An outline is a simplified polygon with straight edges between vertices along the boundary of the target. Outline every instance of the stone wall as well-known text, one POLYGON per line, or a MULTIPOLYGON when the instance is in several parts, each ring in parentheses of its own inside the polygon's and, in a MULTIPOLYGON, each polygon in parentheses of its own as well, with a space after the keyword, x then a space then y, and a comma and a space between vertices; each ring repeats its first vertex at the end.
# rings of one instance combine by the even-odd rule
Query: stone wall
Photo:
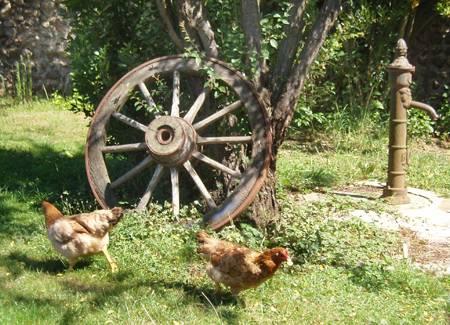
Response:
POLYGON ((62 4, 62 0, 0 0, 0 74, 4 80, 0 86, 2 93, 14 94, 14 89, 16 62, 21 58, 30 58, 32 67, 33 93, 43 93, 44 89, 49 93, 55 90, 65 93, 69 88, 69 68, 67 55, 65 51, 68 34, 70 29, 68 20, 64 20, 65 8, 62 4))

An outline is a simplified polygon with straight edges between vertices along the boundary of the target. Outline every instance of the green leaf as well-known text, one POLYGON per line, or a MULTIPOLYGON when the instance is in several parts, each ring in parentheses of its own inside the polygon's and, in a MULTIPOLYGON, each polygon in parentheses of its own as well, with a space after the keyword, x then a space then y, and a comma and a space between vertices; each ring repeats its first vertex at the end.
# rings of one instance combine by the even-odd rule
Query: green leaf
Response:
POLYGON ((278 43, 275 39, 271 39, 269 42, 269 43, 273 48, 277 49, 278 47, 278 43))

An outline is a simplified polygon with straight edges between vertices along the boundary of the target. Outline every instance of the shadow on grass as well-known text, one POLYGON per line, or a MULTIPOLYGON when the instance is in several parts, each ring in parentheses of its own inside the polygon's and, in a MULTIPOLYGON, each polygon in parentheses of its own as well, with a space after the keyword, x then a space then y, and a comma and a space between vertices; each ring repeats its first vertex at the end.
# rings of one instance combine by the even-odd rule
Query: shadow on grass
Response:
POLYGON ((157 280, 149 280, 133 281, 132 277, 133 273, 122 271, 116 274, 111 274, 111 281, 100 283, 87 282, 82 279, 67 279, 62 282, 69 290, 76 292, 85 293, 89 292, 98 295, 97 300, 98 304, 104 304, 100 296, 116 296, 130 289, 142 287, 150 287, 154 290, 162 293, 167 289, 180 289, 185 293, 186 297, 196 300, 209 307, 212 302, 215 305, 232 305, 237 303, 236 299, 230 292, 218 292, 208 287, 191 285, 181 282, 168 282, 163 279, 157 280))
POLYGON ((6 267, 11 274, 15 276, 19 276, 25 271, 43 272, 50 274, 56 274, 64 272, 68 268, 58 259, 47 259, 43 260, 30 257, 25 254, 21 252, 12 252, 8 255, 0 258, 0 265, 6 267))
POLYGON ((0 150, 0 165, 2 172, 0 175, 0 184, 10 191, 15 191, 20 192, 22 197, 34 196, 37 194, 58 196, 63 190, 72 191, 86 190, 88 186, 85 173, 83 153, 80 153, 74 156, 68 156, 65 152, 56 151, 51 146, 34 143, 32 152, 15 150, 0 150))
POLYGON ((47 199, 54 202, 59 201, 63 192, 71 194, 75 198, 90 198, 90 192, 84 168, 83 154, 79 154, 71 157, 62 152, 55 151, 52 147, 35 143, 31 152, 16 150, 0 150, 0 215, 0 235, 8 236, 17 235, 29 235, 37 229, 37 222, 30 220, 28 213, 31 208, 40 209, 40 200, 47 199))
POLYGON ((7 238, 19 235, 29 236, 39 229, 39 220, 33 220, 24 216, 28 207, 26 203, 22 203, 18 204, 15 202, 16 198, 10 193, 0 192, 0 236, 7 238))
POLYGON ((230 292, 218 292, 209 287, 201 286, 197 286, 177 281, 173 282, 169 282, 162 278, 157 280, 133 280, 133 274, 130 272, 122 271, 116 274, 111 274, 109 281, 88 282, 84 279, 71 278, 62 280, 62 285, 75 293, 89 294, 93 297, 90 301, 91 308, 99 308, 109 303, 112 297, 116 297, 121 295, 125 292, 141 288, 146 288, 150 287, 155 292, 162 296, 172 294, 166 289, 175 289, 184 291, 184 304, 190 304, 200 305, 206 310, 214 309, 218 314, 221 317, 229 323, 237 323, 237 313, 232 310, 215 310, 219 306, 235 306, 240 304, 240 299, 235 297, 230 292))
MULTIPOLYGON (((55 277, 55 282, 62 286, 62 294, 71 292, 74 297, 87 296, 87 300, 79 309, 72 306, 61 308, 61 298, 56 296, 49 298, 38 296, 23 295, 18 287, 14 289, 10 288, 2 288, 3 295, 10 301, 19 303, 26 308, 36 306, 44 308, 51 306, 60 316, 61 323, 68 324, 82 319, 84 312, 96 312, 108 305, 115 304, 118 300, 114 298, 120 297, 127 292, 132 295, 141 295, 141 288, 151 288, 162 300, 174 293, 167 289, 175 289, 183 292, 182 304, 200 306, 207 311, 213 311, 224 321, 231 324, 238 323, 238 310, 218 307, 223 306, 239 306, 241 301, 228 292, 218 292, 211 288, 204 285, 195 285, 177 281, 172 282, 165 279, 149 279, 135 278, 134 272, 122 271, 116 274, 110 274, 105 278, 87 276, 83 273, 67 272, 67 268, 60 260, 52 259, 42 260, 30 257, 20 252, 13 252, 6 256, 0 258, 0 266, 5 267, 14 279, 28 272, 44 272, 55 277), (62 277, 55 276, 60 273, 64 273, 62 277)), ((80 264, 80 268, 87 264, 84 260, 80 264)))

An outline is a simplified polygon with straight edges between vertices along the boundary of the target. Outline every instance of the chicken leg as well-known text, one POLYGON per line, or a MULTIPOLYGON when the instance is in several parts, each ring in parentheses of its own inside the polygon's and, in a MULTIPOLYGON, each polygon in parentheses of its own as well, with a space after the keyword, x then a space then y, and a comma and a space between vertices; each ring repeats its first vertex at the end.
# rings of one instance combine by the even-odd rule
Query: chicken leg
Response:
POLYGON ((75 258, 70 259, 68 260, 69 264, 69 266, 68 270, 71 271, 72 271, 77 261, 77 259, 75 258))
POLYGON ((110 264, 111 270, 112 273, 116 273, 118 271, 118 267, 116 262, 112 259, 108 252, 106 247, 105 246, 102 250, 102 251, 106 258, 109 264, 110 264))

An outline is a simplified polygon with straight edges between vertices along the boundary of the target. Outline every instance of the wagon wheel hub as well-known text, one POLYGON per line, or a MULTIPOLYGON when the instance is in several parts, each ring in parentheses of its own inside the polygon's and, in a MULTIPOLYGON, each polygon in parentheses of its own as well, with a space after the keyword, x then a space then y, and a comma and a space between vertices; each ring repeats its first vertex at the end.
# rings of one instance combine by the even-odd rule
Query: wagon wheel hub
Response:
POLYGON ((123 203, 141 210, 147 208, 157 189, 162 199, 171 190, 171 200, 174 217, 180 213, 180 204, 187 204, 197 197, 203 197, 200 203, 204 208, 204 220, 212 229, 218 229, 240 214, 251 202, 264 181, 270 160, 271 134, 264 107, 253 89, 240 73, 215 59, 198 60, 181 56, 174 56, 155 59, 142 64, 126 74, 107 93, 97 108, 90 127, 86 147, 86 169, 90 186, 99 203, 106 209, 123 203), (120 137, 115 138, 114 133, 126 131, 125 126, 133 129, 132 138, 134 142, 127 143, 120 137), (223 180, 225 187, 221 187, 213 182, 204 183, 201 177, 207 177, 209 172, 223 180), (219 155, 233 157, 242 157, 242 165, 212 158, 219 155), (236 116, 241 124, 228 128, 223 122, 231 114, 236 116), (147 115, 136 111, 136 104, 144 105, 147 115), (180 189, 192 192, 180 201, 180 189), (188 85, 193 81, 204 85, 202 89, 188 85), (153 117, 151 122, 143 123, 139 120, 144 118, 153 117), (209 82, 211 78, 211 71, 215 82, 209 82), (170 181, 170 188, 158 188, 167 186, 170 181), (197 169, 202 169, 202 173, 197 173, 197 169), (213 190, 219 195, 211 195, 213 190), (169 108, 170 93, 172 98, 169 108), (198 92, 192 93, 191 88, 198 92), (180 183, 185 185, 182 189, 180 183))
POLYGON ((182 118, 169 116, 163 116, 151 121, 145 134, 145 141, 152 157, 156 161, 165 166, 178 166, 189 160, 196 147, 197 134, 191 125, 182 118))

